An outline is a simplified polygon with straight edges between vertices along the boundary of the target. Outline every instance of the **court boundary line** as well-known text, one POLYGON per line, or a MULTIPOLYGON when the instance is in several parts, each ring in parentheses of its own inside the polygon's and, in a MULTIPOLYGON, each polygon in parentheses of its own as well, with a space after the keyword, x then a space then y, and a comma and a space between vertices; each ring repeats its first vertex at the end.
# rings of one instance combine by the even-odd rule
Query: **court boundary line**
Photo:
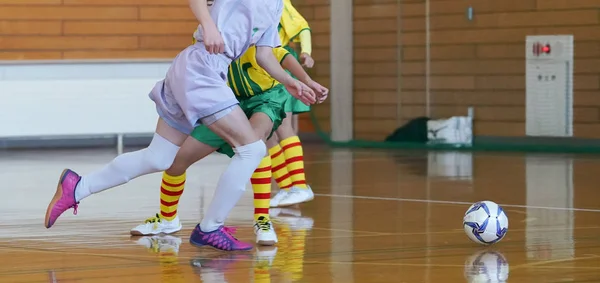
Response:
MULTIPOLYGON (((405 202, 428 203, 440 204, 453 205, 472 205, 472 202, 456 201, 432 200, 423 199, 407 198, 382 197, 368 196, 346 195, 336 194, 332 194, 314 193, 315 196, 335 198, 348 198, 352 199, 375 200, 405 202)), ((535 206, 526 205, 508 204, 498 204, 504 207, 521 208, 545 209, 548 210, 572 211, 581 212, 600 212, 600 209, 577 208, 559 207, 535 206)))

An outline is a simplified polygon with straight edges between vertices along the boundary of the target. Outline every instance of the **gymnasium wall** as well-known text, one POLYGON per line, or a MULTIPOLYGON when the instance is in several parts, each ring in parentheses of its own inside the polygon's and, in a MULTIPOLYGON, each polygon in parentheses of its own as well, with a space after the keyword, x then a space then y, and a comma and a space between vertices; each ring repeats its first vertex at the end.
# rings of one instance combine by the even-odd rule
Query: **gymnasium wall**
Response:
MULTIPOLYGON (((431 80, 430 108, 433 119, 457 115, 466 115, 468 106, 475 106, 475 134, 493 136, 525 136, 525 35, 560 34, 573 34, 575 38, 575 94, 574 125, 575 137, 600 138, 600 3, 596 0, 430 0, 431 80), (468 21, 465 14, 470 5, 474 10, 474 21, 468 21)), ((416 117, 426 115, 425 75, 426 9, 424 0, 354 0, 354 80, 354 96, 355 138, 380 140, 404 122, 416 117)), ((312 21, 319 44, 327 44, 327 0, 297 0, 307 15, 312 15, 312 21)), ((323 49, 319 56, 320 62, 327 61, 327 50, 323 49)), ((318 70, 320 75, 326 77, 327 70, 318 70)), ((320 115, 326 116, 327 108, 320 115)))
MULTIPOLYGON (((476 111, 475 135, 524 136, 524 86, 524 41, 526 35, 545 34, 575 34, 575 136, 600 138, 600 23, 597 0, 430 0, 431 43, 431 113, 434 118, 466 114, 467 106, 474 106, 476 111), (476 14, 473 21, 466 21, 465 12, 470 4, 476 14)), ((143 58, 171 58, 190 42, 190 35, 196 25, 185 0, 0 0, 0 60, 143 58)), ((423 0, 354 0, 354 37, 354 94, 332 94, 354 96, 355 138, 381 139, 409 119, 425 114, 425 5, 423 0)), ((315 68, 310 71, 315 79, 329 86, 329 0, 293 0, 297 7, 310 23, 313 30, 315 68)), ((328 103, 314 107, 315 113, 325 131, 329 131, 329 107, 328 103)), ((301 131, 315 130, 306 115, 300 119, 301 131)))
MULTIPOLYGON (((198 24, 189 9, 187 0, 0 0, 0 60, 34 60, 89 59, 171 58, 191 42, 191 34, 198 24)), ((327 43, 315 44, 317 60, 328 59, 327 43)), ((318 8, 319 12, 307 15, 309 20, 328 18, 328 11, 318 8)), ((304 131, 313 131, 308 116, 302 116, 300 123, 304 131)), ((320 27, 323 23, 315 23, 318 32, 322 31, 320 27)), ((314 41, 329 40, 318 37, 314 41)), ((328 108, 328 105, 321 105, 319 109, 328 108)), ((319 70, 327 68, 324 64, 319 70)), ((329 85, 328 79, 324 84, 329 85)))
MULTIPOLYGON (((476 135, 501 136, 523 136, 525 132, 525 50, 524 43, 526 35, 573 34, 575 39, 574 90, 574 133, 576 137, 600 138, 600 23, 599 2, 595 0, 512 0, 493 1, 483 0, 430 0, 431 53, 431 85, 432 113, 435 117, 445 117, 453 115, 465 115, 467 106, 475 106, 475 121, 474 130, 476 135), (474 21, 466 20, 466 8, 470 5, 474 10, 474 21)), ((422 1, 403 1, 400 6, 402 33, 401 84, 402 119, 406 119, 424 114, 424 73, 425 7, 422 1)))

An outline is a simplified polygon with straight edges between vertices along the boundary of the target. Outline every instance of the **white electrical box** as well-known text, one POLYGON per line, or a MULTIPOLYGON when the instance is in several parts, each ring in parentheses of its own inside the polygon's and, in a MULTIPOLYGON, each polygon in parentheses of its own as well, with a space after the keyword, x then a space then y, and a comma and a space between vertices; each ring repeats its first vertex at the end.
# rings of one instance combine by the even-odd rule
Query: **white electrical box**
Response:
POLYGON ((527 36, 526 41, 526 136, 571 137, 573 133, 573 74, 574 52, 574 40, 572 35, 550 35, 546 36, 527 36))

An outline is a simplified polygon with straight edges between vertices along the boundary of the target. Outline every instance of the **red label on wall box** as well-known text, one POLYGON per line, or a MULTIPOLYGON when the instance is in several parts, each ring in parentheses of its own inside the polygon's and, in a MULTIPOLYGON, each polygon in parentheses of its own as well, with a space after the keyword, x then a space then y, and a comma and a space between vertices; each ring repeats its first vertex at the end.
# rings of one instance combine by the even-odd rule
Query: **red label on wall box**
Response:
POLYGON ((539 56, 542 54, 550 54, 551 52, 551 48, 550 44, 543 44, 538 42, 533 44, 533 53, 535 56, 539 56))

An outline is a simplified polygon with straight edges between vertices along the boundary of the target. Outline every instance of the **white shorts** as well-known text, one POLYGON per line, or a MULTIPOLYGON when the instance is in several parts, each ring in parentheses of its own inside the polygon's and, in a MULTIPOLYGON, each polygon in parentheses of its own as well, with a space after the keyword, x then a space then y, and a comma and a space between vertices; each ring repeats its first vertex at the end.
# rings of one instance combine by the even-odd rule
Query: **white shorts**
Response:
MULTIPOLYGON (((202 123, 202 119, 228 108, 239 103, 232 91, 227 85, 227 73, 231 60, 222 54, 216 55, 209 54, 202 43, 197 43, 188 47, 177 55, 168 71, 165 79, 157 83, 149 95, 155 103, 158 114, 168 125, 186 134, 190 134, 194 128, 202 123)), ((205 119, 214 122, 213 119, 205 119)))

